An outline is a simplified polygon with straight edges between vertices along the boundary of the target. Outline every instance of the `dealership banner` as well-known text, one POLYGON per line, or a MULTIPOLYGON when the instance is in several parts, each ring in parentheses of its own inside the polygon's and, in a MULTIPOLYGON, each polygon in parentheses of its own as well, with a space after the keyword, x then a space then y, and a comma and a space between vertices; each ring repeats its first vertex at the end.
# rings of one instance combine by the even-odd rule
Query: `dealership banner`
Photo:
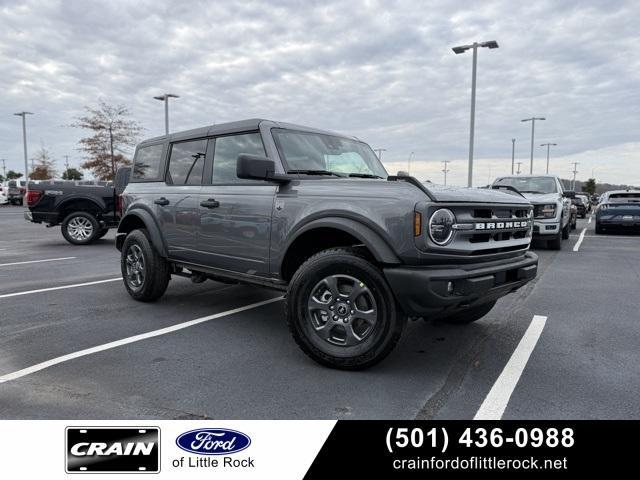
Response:
POLYGON ((25 421, 0 421, 0 475, 4 478, 78 478, 100 474, 100 478, 125 478, 137 475, 150 475, 154 478, 186 478, 193 477, 284 479, 320 479, 341 477, 340 472, 351 471, 373 478, 437 477, 485 472, 509 475, 516 473, 565 474, 612 472, 631 467, 635 460, 635 443, 628 441, 640 426, 639 421, 514 421, 492 422, 446 421, 147 421, 25 421))

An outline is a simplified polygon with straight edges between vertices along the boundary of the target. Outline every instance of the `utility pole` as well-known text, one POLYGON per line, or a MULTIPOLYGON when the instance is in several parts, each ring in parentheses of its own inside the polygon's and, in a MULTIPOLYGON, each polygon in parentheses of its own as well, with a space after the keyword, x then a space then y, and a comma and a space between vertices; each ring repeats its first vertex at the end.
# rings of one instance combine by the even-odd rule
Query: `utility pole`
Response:
POLYGON ((441 162, 444 164, 444 169, 443 167, 442 171, 444 174, 444 184, 446 187, 447 183, 447 174, 450 170, 447 168, 450 161, 449 160, 445 160, 441 162))
POLYGON ((514 138, 511 139, 512 143, 512 154, 511 171, 511 175, 515 174, 514 173, 514 169, 515 153, 515 145, 516 139, 514 138))
POLYGON ((572 190, 575 191, 576 181, 576 174, 578 173, 577 168, 577 164, 578 166, 579 162, 573 162, 574 168, 573 173, 572 190))
POLYGON ((69 157, 68 155, 64 155, 65 159, 65 168, 68 173, 69 167, 69 163, 68 159, 69 157))
POLYGON ((5 159, 0 159, 2 161, 3 167, 2 166, 3 170, 3 177, 6 181, 6 168, 5 159))
POLYGON ((516 174, 519 175, 521 174, 521 168, 522 162, 517 162, 518 168, 516 174))
POLYGON ((24 201, 25 205, 27 205, 26 201, 28 197, 29 185, 28 162, 27 146, 26 123, 26 115, 31 115, 34 113, 30 112, 23 111, 15 114, 14 115, 22 117, 23 141, 24 158, 25 178, 25 192, 24 201))
POLYGON ((534 145, 535 123, 536 120, 540 120, 543 121, 547 119, 543 117, 532 117, 525 119, 521 120, 521 122, 526 122, 531 121, 532 125, 531 134, 531 145, 530 168, 530 174, 533 174, 533 165, 534 145))
POLYGON ((378 149, 374 149, 374 152, 376 152, 379 160, 381 161, 382 159, 382 152, 385 152, 386 150, 387 149, 379 148, 378 149))
POLYGON ((540 145, 541 146, 546 146, 547 148, 547 155, 546 172, 548 175, 549 171, 549 162, 550 150, 550 146, 557 146, 557 144, 555 143, 545 143, 540 145))
POLYGON ((414 154, 414 152, 412 151, 409 156, 408 159, 408 173, 410 176, 411 160, 414 154))
POLYGON ((477 53, 478 47, 486 47, 492 49, 499 48, 499 44, 494 40, 490 41, 484 42, 474 42, 473 44, 454 47, 452 49, 455 54, 461 54, 470 49, 473 51, 472 68, 471 104, 470 119, 469 159, 468 172, 468 188, 472 187, 473 169, 474 132, 475 124, 476 83, 477 61, 477 53))

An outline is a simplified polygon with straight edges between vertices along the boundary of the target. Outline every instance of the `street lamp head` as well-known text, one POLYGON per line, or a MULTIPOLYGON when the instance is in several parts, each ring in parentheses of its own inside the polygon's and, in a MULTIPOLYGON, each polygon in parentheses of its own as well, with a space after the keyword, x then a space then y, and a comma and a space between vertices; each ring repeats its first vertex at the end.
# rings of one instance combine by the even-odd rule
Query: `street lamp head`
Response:
POLYGON ((179 98, 179 96, 174 94, 167 93, 167 94, 156 96, 152 97, 157 100, 163 101, 169 98, 179 98))
POLYGON ((14 115, 18 116, 33 115, 33 113, 31 112, 24 111, 22 112, 14 113, 14 115))
POLYGON ((484 42, 479 45, 482 47, 486 47, 491 49, 498 48, 499 48, 497 41, 493 40, 491 41, 484 42))
POLYGON ((465 52, 467 50, 471 48, 471 46, 469 45, 464 45, 462 46, 457 46, 452 48, 453 52, 457 54, 461 54, 465 52))

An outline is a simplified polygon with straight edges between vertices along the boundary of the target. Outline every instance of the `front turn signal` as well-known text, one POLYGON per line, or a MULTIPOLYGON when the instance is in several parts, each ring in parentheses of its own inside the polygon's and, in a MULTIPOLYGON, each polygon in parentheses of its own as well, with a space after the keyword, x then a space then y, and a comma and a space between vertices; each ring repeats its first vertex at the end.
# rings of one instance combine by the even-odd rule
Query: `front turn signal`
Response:
POLYGON ((421 235, 422 231, 422 214, 419 212, 414 212, 414 236, 416 237, 421 235))

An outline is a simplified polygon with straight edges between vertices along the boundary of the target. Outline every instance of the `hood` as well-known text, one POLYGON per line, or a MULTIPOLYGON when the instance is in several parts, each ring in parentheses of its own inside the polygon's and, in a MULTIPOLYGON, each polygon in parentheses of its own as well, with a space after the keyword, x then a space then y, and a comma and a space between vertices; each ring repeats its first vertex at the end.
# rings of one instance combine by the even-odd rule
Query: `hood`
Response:
POLYGON ((559 194, 557 193, 540 194, 530 193, 522 193, 532 204, 539 204, 554 203, 558 200, 559 194))
POLYGON ((437 185, 429 183, 424 185, 438 202, 485 203, 525 204, 529 204, 529 200, 515 193, 483 188, 467 188, 437 185))

